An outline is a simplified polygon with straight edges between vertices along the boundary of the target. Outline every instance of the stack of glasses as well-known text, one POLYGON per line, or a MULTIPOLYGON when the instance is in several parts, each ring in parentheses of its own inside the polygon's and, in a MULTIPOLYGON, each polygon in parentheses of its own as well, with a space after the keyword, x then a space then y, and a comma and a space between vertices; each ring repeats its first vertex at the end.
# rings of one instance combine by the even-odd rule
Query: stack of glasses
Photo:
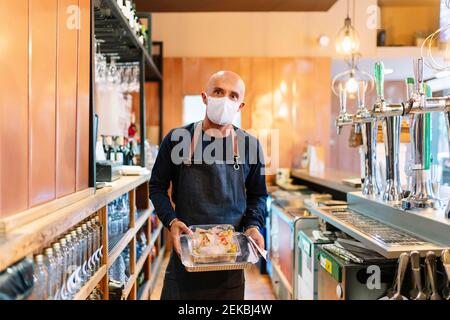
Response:
POLYGON ((108 232, 108 236, 110 239, 121 235, 128 230, 130 221, 129 198, 128 194, 124 194, 124 195, 109 203, 107 208, 108 212, 108 223, 109 227, 108 232))
POLYGON ((102 250, 102 226, 99 221, 99 216, 87 220, 72 229, 58 241, 52 244, 52 246, 45 249, 43 254, 35 255, 34 288, 34 298, 38 300, 71 300, 85 283, 86 284, 89 280, 101 266, 102 250))

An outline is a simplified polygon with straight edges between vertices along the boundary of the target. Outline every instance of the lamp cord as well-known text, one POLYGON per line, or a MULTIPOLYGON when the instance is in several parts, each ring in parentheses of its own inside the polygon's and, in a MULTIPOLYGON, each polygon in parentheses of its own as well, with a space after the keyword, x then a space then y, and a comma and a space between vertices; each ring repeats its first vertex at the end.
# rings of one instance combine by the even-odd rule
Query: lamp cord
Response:
POLYGON ((350 5, 349 1, 351 0, 347 0, 347 17, 351 16, 350 15, 349 11, 350 12, 349 4, 350 5))

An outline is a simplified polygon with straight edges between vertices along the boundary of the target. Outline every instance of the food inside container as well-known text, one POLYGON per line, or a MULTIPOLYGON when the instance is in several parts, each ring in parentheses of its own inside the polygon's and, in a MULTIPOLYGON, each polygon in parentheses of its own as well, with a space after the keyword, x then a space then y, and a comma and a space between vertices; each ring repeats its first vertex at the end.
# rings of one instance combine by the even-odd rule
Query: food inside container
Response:
POLYGON ((198 225, 189 227, 193 231, 193 235, 189 238, 189 249, 194 263, 234 263, 241 252, 240 249, 233 226, 229 225, 198 225))

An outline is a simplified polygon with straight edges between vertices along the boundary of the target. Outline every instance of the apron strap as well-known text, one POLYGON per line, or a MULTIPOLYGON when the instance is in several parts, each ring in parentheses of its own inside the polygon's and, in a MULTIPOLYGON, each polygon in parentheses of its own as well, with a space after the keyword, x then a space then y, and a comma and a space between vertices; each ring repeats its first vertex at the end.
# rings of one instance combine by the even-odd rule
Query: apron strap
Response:
MULTIPOLYGON (((189 153, 189 157, 185 162, 186 165, 191 165, 192 163, 192 158, 196 149, 198 142, 198 141, 202 134, 202 121, 198 121, 194 126, 194 133, 191 141, 189 153)), ((234 168, 235 170, 239 170, 240 166, 238 162, 239 156, 240 158, 239 153, 238 138, 233 126, 233 128, 231 132, 233 149, 234 158, 233 156, 234 162, 234 168)))

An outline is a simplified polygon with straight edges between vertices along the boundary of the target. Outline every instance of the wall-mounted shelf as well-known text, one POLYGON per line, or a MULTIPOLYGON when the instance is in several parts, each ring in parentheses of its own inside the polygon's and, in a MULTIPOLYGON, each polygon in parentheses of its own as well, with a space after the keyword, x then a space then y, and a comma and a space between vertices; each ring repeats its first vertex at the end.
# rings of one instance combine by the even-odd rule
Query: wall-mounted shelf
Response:
POLYGON ((103 248, 103 257, 102 266, 74 297, 75 300, 84 300, 88 298, 96 286, 100 285, 105 300, 109 299, 109 279, 108 270, 128 245, 130 249, 130 270, 131 276, 124 289, 123 296, 129 300, 137 299, 137 276, 140 272, 144 272, 148 292, 142 294, 141 298, 149 297, 151 293, 150 278, 154 279, 158 277, 160 268, 152 268, 151 257, 152 247, 158 245, 158 256, 157 261, 159 266, 165 255, 165 246, 162 240, 163 228, 161 223, 157 233, 151 233, 151 209, 147 191, 149 186, 149 175, 144 176, 124 177, 112 183, 112 187, 100 190, 94 195, 88 197, 83 200, 56 211, 43 218, 21 227, 6 235, 7 237, 0 241, 0 270, 5 268, 24 257, 40 251, 49 244, 73 227, 92 215, 98 214, 103 228, 102 244, 103 248), (130 228, 115 243, 109 253, 107 246, 109 241, 108 236, 108 221, 107 204, 119 197, 128 193, 130 202, 130 228), (152 240, 152 245, 149 244, 136 262, 136 237, 139 230, 144 230, 147 239, 152 240), (136 221, 134 218, 135 204, 140 214, 136 221))
POLYGON ((80 290, 75 296, 72 300, 86 300, 94 289, 105 275, 106 275, 107 269, 107 268, 104 264, 91 278, 80 290))
POLYGON ((160 73, 148 51, 139 41, 133 30, 131 29, 127 20, 114 0, 102 0, 101 3, 102 10, 95 10, 95 35, 97 39, 105 41, 101 45, 101 52, 107 54, 118 54, 121 62, 140 62, 142 55, 147 66, 148 76, 154 79, 163 79, 160 73), (106 12, 111 14, 104 14, 106 12))

